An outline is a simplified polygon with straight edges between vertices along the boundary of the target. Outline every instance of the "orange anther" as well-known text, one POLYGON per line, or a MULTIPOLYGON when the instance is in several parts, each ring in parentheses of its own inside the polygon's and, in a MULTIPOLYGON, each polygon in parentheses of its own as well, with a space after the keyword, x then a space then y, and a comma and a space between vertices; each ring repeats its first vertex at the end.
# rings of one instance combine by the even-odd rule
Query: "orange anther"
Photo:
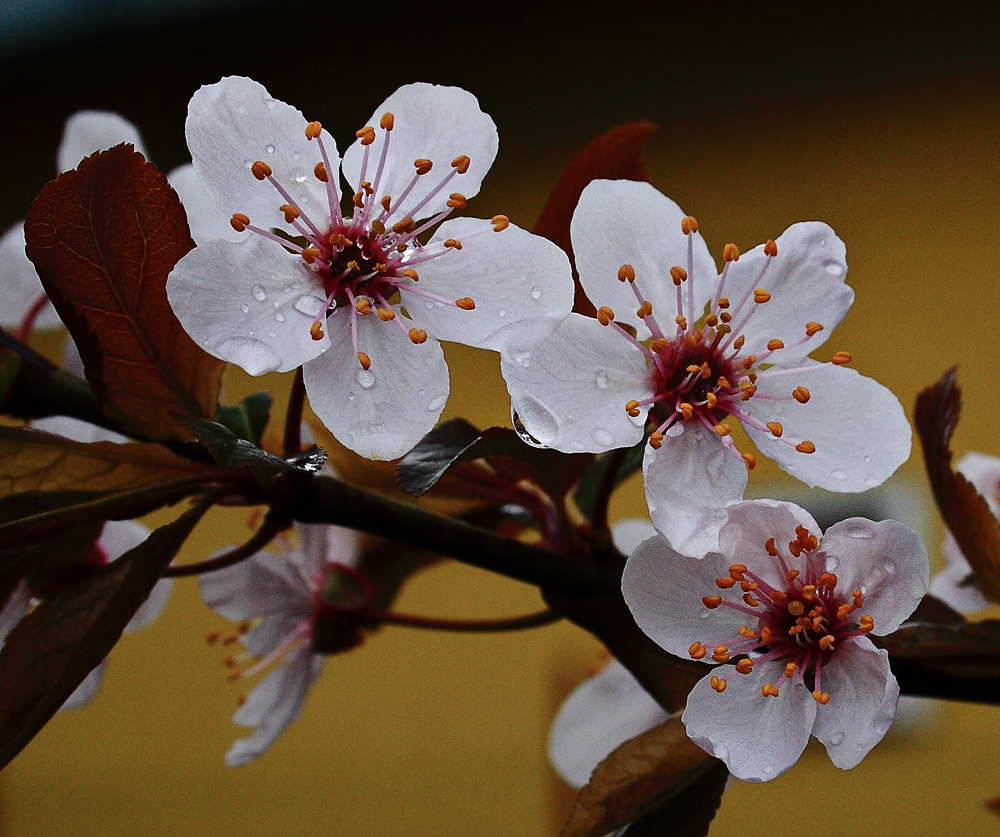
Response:
POLYGON ((367 371, 371 365, 371 361, 369 357, 366 353, 362 352, 358 352, 357 357, 363 369, 367 371))
POLYGON ((624 281, 635 282, 635 271, 631 264, 623 264, 618 271, 618 280, 624 282, 624 281))
POLYGON ((751 607, 759 607, 759 602, 753 597, 751 593, 745 593, 743 597, 742 597, 744 602, 751 607))
POLYGON ((754 290, 754 301, 760 305, 769 301, 771 297, 770 293, 767 290, 760 288, 754 290))
POLYGON ((625 407, 627 414, 633 418, 639 416, 639 402, 635 400, 631 400, 626 403, 625 407))
POLYGON ((776 545, 775 538, 771 537, 766 541, 765 545, 765 549, 768 554, 773 557, 777 557, 779 554, 776 545))
POLYGON ((416 170, 417 176, 424 175, 431 171, 433 164, 430 160, 423 158, 417 158, 413 164, 416 170))
POLYGON ((355 302, 355 309, 359 314, 366 315, 370 314, 372 309, 371 302, 367 297, 358 297, 355 302))
POLYGON ((314 167, 314 175, 320 182, 328 182, 329 176, 324 163, 319 161, 314 167))
POLYGON ((728 589, 732 588, 736 584, 736 580, 731 577, 721 577, 716 580, 717 586, 721 589, 728 589))
POLYGON ((714 328, 718 323, 718 317, 713 314, 706 317, 705 324, 707 328, 714 328))
POLYGON ((844 365, 849 363, 852 361, 853 357, 851 353, 846 351, 837 351, 831 359, 831 362, 836 365, 844 365))
POLYGON ((792 393, 793 398, 800 403, 805 404, 811 399, 811 393, 805 386, 798 386, 792 393))
POLYGON ((733 348, 738 352, 742 348, 745 342, 745 335, 741 335, 737 337, 733 344, 733 348))
POLYGON ((462 244, 460 240, 450 238, 444 241, 444 246, 449 249, 462 250, 462 244))
POLYGON ((725 691, 727 685, 727 681, 718 677, 713 675, 710 681, 710 684, 714 690, 720 694, 725 691))
POLYGON ((321 324, 318 321, 313 323, 310 328, 310 334, 311 338, 315 341, 319 341, 323 338, 324 334, 321 324))
POLYGON ((675 266, 670 268, 670 272, 674 285, 678 286, 687 279, 687 272, 681 266, 675 266))
POLYGON ((736 245, 732 243, 727 243, 724 248, 724 259, 726 263, 738 260, 740 253, 736 245))
POLYGON ((764 249, 765 255, 773 258, 777 256, 777 249, 775 241, 770 239, 764 244, 764 249))
POLYGON ((822 692, 819 690, 813 690, 812 695, 813 699, 818 703, 822 705, 826 705, 829 703, 830 697, 828 692, 822 692))
POLYGON ((726 309, 730 307, 730 300, 725 297, 720 297, 717 304, 720 309, 726 309))
POLYGON ((464 155, 460 155, 451 162, 451 166, 457 170, 459 174, 463 174, 467 172, 471 162, 469 157, 464 155))
POLYGON ((704 606, 710 609, 714 609, 720 606, 722 602, 722 596, 707 596, 702 599, 704 606))
POLYGON ((427 341, 427 334, 425 330, 415 328, 411 328, 408 333, 408 335, 412 342, 417 345, 422 344, 427 341))
POLYGON ((255 161, 251 167, 251 171, 254 177, 260 181, 262 181, 273 174, 270 166, 262 161, 255 161))
POLYGON ((707 654, 707 649, 699 642, 694 642, 689 648, 689 655, 695 659, 703 659, 707 654))
POLYGON ((802 592, 803 596, 806 601, 812 601, 816 590, 816 586, 811 584, 803 586, 802 592))
POLYGON ((470 297, 464 297, 456 300, 456 305, 460 308, 464 310, 471 310, 475 309, 475 304, 474 300, 470 297))
POLYGON ((243 232, 250 223, 249 217, 241 213, 235 213, 230 220, 231 226, 238 232, 243 232))
POLYGON ((317 138, 320 136, 322 129, 321 123, 317 121, 310 121, 305 127, 305 135, 309 141, 317 138))
POLYGON ((364 204, 364 192, 363 191, 353 194, 352 201, 355 207, 359 208, 363 208, 364 204))
POLYGON ((748 470, 753 470, 756 465, 756 461, 755 457, 752 453, 746 452, 741 454, 741 458, 745 461, 748 470))
POLYGON ((766 424, 766 426, 771 433, 776 437, 781 437, 783 432, 783 427, 780 422, 775 421, 771 421, 766 424))
POLYGON ((508 217, 504 215, 496 215, 491 220, 494 231, 499 232, 505 229, 509 226, 510 222, 508 217))
POLYGON ((615 317, 613 310, 607 306, 603 306, 597 310, 597 319, 602 326, 607 326, 615 317))
POLYGON ((798 667, 796 663, 788 663, 785 668, 784 672, 784 676, 789 679, 791 679, 798 667))
POLYGON ((464 195, 456 192, 450 194, 447 204, 448 207, 461 209, 466 207, 467 201, 464 195))
POLYGON ((399 234, 412 232, 415 228, 414 219, 407 217, 395 223, 392 228, 395 233, 399 234))
POLYGON ((719 663, 725 663, 730 660, 730 656, 725 652, 719 652, 717 649, 713 654, 712 658, 714 662, 719 663))
POLYGON ((652 449, 657 450, 661 447, 663 439, 663 434, 657 431, 652 433, 649 438, 649 444, 652 449))
POLYGON ((638 308, 636 313, 638 317, 643 318, 647 317, 651 315, 653 311, 652 304, 648 301, 643 301, 642 305, 638 308))
POLYGON ((391 197, 388 195, 386 195, 381 198, 380 203, 386 213, 390 212, 391 202, 391 197))
POLYGON ((779 349, 784 348, 784 343, 779 339, 775 338, 768 341, 767 346, 768 351, 775 351, 779 349))
POLYGON ((307 247, 301 251, 300 255, 307 264, 312 264, 321 255, 319 250, 314 247, 307 247))
POLYGON ((728 311, 723 311, 720 315, 720 318, 723 323, 728 323, 732 321, 732 316, 728 311))
POLYGON ((811 441, 805 440, 795 446, 796 450, 803 453, 807 454, 811 454, 815 452, 816 448, 815 444, 811 441))
POLYGON ((735 670, 739 673, 744 675, 751 674, 753 667, 753 662, 748 658, 741 659, 736 665, 735 670))
POLYGON ((806 332, 807 336, 811 337, 823 329, 823 325, 817 322, 809 322, 806 326, 806 332))
POLYGON ((735 563, 730 565, 729 569, 731 577, 738 581, 742 581, 744 575, 747 571, 747 567, 743 564, 735 563))
POLYGON ((762 696, 769 697, 777 697, 779 694, 779 690, 771 684, 767 683, 762 687, 761 692, 762 696))
POLYGON ((689 215, 684 218, 681 223, 682 231, 685 235, 698 232, 698 222, 694 217, 689 215))
POLYGON ((802 545, 796 540, 794 541, 790 541, 788 545, 789 550, 794 557, 800 557, 802 550, 802 545))
POLYGON ((682 402, 679 406, 682 414, 685 420, 689 420, 693 417, 694 409, 691 404, 686 402, 682 402))
POLYGON ((769 644, 771 637, 771 629, 765 626, 761 630, 761 644, 765 645, 769 644))
POLYGON ((394 319, 396 315, 394 310, 390 308, 379 308, 377 311, 377 315, 381 321, 386 322, 390 321, 394 319))
POLYGON ((752 592, 758 589, 758 584, 757 582, 745 579, 741 579, 740 584, 741 590, 744 592, 752 592))
POLYGON ((365 126, 365 127, 356 131, 356 137, 360 140, 362 145, 369 145, 374 141, 376 136, 374 128, 370 126, 365 126))
POLYGON ((381 116, 380 123, 380 127, 390 132, 394 126, 394 115, 390 112, 386 112, 381 116))
POLYGON ((289 204, 284 204, 279 207, 279 209, 284 215, 286 223, 291 223, 298 218, 300 214, 297 208, 289 204))
POLYGON ((826 635, 819 640, 819 645, 820 649, 824 651, 828 650, 834 645, 835 637, 831 635, 826 635))
POLYGON ((772 590, 771 597, 774 602, 779 604, 786 601, 788 597, 787 594, 782 591, 778 590, 772 590))

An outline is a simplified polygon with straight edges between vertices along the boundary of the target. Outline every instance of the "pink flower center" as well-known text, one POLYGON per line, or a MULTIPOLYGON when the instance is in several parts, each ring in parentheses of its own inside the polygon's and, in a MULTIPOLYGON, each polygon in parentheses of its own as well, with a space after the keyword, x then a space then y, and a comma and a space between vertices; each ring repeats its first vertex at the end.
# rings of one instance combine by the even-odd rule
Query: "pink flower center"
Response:
MULTIPOLYGON (((773 661, 784 662, 783 679, 803 681, 818 703, 825 705, 831 697, 822 687, 822 670, 846 638, 870 633, 874 626, 873 617, 865 615, 855 622, 851 617, 864 603, 863 592, 858 588, 847 597, 838 588, 838 577, 826 569, 829 556, 819 551, 817 538, 800 525, 796 530, 796 539, 789 542, 785 556, 771 537, 765 544, 766 551, 783 577, 783 584, 772 585, 742 564, 732 564, 729 575, 715 580, 719 593, 703 597, 702 602, 708 610, 726 606, 750 617, 734 636, 695 641, 689 649, 690 657, 701 660, 710 654, 714 662, 724 664, 739 656, 734 668, 737 674, 750 675, 754 666, 773 661)), ((764 683, 761 690, 763 696, 778 697, 781 683, 764 683)), ((711 684, 718 693, 725 692, 727 680, 716 675, 711 678, 711 684)))

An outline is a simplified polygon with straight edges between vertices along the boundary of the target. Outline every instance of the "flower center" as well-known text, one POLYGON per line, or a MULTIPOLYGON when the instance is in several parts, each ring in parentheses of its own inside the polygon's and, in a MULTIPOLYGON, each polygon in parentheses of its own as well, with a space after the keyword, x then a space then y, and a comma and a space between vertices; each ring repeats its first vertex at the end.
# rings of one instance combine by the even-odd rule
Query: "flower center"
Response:
MULTIPOLYGON (((864 604, 863 592, 857 588, 847 598, 838 588, 838 577, 826 569, 828 556, 819 550, 817 537, 800 525, 796 530, 796 538, 788 543, 787 554, 783 553, 771 537, 765 544, 765 550, 783 577, 782 584, 772 585, 742 564, 730 565, 730 574, 715 580, 720 593, 703 597, 702 602, 707 609, 727 607, 748 615, 748 624, 741 626, 736 636, 694 642, 689 649, 690 657, 701 660, 711 652, 713 661, 722 664, 739 657, 734 667, 737 674, 750 675, 754 666, 773 661, 784 662, 783 679, 803 681, 818 703, 826 706, 831 696, 822 689, 822 668, 833 656, 844 639, 870 633, 874 626, 873 617, 866 615, 855 621, 850 617, 864 604)), ((764 683, 761 690, 763 696, 778 697, 780 683, 764 683)), ((727 680, 716 675, 710 680, 717 693, 725 692, 727 680)))

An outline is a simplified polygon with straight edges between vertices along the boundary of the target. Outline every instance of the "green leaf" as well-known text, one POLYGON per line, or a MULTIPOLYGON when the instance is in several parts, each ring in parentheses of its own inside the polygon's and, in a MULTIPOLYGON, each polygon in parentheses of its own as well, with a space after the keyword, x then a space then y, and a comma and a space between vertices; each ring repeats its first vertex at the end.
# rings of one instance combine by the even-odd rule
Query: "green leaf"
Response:
POLYGON ((272 399, 269 392, 261 391, 250 395, 237 405, 219 407, 217 418, 219 422, 229 429, 237 436, 259 447, 263 434, 268 422, 272 399))
MULTIPOLYGON (((696 745, 687 737, 680 719, 674 718, 619 746, 595 770, 588 785, 581 790, 568 820, 561 832, 561 837, 600 837, 643 818, 661 824, 671 822, 663 817, 671 810, 670 803, 676 801, 673 811, 686 811, 690 822, 685 830, 656 831, 645 830, 646 834, 669 834, 684 837, 704 834, 718 806, 728 773, 723 764, 696 745)), ((641 824, 636 834, 643 833, 641 824)))
POLYGON ((204 512, 200 506, 190 510, 177 520, 155 531, 142 543, 86 581, 68 588, 40 604, 18 624, 8 636, 0 654, 0 768, 10 762, 57 711, 93 668, 99 664, 114 646, 128 622, 147 597, 204 512))
POLYGON ((411 451, 404 455, 397 465, 397 481, 400 488, 415 496, 421 496, 439 480, 451 466, 468 458, 463 456, 482 438, 481 432, 465 419, 457 418, 442 423, 421 439, 411 451))

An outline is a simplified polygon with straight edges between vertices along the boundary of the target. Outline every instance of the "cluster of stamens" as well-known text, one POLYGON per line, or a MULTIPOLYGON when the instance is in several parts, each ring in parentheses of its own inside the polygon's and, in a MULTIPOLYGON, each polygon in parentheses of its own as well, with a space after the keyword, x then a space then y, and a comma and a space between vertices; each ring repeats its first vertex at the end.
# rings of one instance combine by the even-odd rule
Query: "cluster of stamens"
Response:
MULTIPOLYGON (((729 575, 715 580, 720 593, 706 596, 702 600, 703 607, 712 610, 721 607, 734 609, 748 616, 748 623, 741 626, 736 637, 718 637, 712 640, 694 642, 688 650, 692 659, 701 660, 710 655, 714 663, 725 664, 736 660, 733 669, 736 674, 749 675, 757 665, 776 660, 785 662, 783 677, 788 680, 802 678, 818 703, 826 705, 831 697, 822 687, 822 668, 845 638, 871 633, 874 627, 873 617, 865 614, 855 621, 853 616, 864 604, 863 591, 856 588, 847 599, 838 590, 838 576, 825 569, 827 556, 818 550, 818 538, 800 525, 784 553, 771 537, 765 544, 765 551, 780 569, 785 584, 774 587, 742 563, 729 566, 729 575), (726 598, 735 594, 736 600, 726 598)), ((760 690, 764 697, 778 697, 780 683, 764 683, 760 690)), ((726 691, 727 679, 713 674, 710 685, 719 693, 726 691)))
MULTIPOLYGON (((359 362, 366 371, 371 365, 371 358, 358 347, 357 317, 375 314, 381 322, 393 323, 416 345, 428 340, 426 330, 402 322, 394 305, 400 301, 400 290, 438 304, 469 310, 476 308, 472 297, 451 300, 417 287, 419 265, 463 248, 462 241, 453 238, 425 245, 418 238, 457 209, 465 209, 466 197, 459 192, 450 192, 445 209, 418 223, 424 208, 449 188, 452 181, 469 170, 470 158, 462 154, 451 161, 448 171, 431 191, 418 200, 409 197, 420 180, 431 173, 435 164, 427 158, 415 159, 413 177, 398 197, 380 193, 395 116, 387 111, 378 124, 385 135, 378 161, 370 159, 369 149, 378 136, 375 127, 366 126, 355 133, 364 150, 360 176, 360 190, 351 197, 351 213, 349 217, 342 211, 336 171, 331 172, 330 157, 322 139, 322 125, 312 121, 305 126, 305 137, 317 143, 321 157, 313 172, 317 180, 326 185, 330 219, 311 219, 274 176, 270 165, 256 160, 249 170, 257 180, 269 182, 281 196, 280 212, 298 236, 294 240, 252 224, 247 214, 233 214, 231 224, 238 232, 249 231, 273 240, 300 256, 313 271, 326 296, 325 303, 318 302, 309 332, 314 340, 323 340, 325 319, 337 308, 349 306, 352 343, 359 362), (390 215, 403 218, 387 226, 390 215), (395 211, 405 205, 405 214, 395 211)), ((510 221, 500 214, 473 235, 506 229, 510 221)), ((406 310, 407 319, 414 312, 406 310)))
MULTIPOLYGON (((642 400, 631 400, 624 406, 630 416, 639 417, 641 406, 651 406, 650 417, 655 427, 648 440, 651 447, 658 450, 668 429, 678 421, 696 420, 720 436, 726 448, 742 458, 751 470, 756 464, 754 454, 739 452, 732 438, 733 427, 725 420, 730 416, 779 439, 804 454, 813 454, 817 448, 811 440, 785 438, 783 426, 777 420, 765 423, 750 415, 742 405, 756 395, 758 378, 780 372, 769 372, 773 353, 800 345, 824 328, 819 322, 807 322, 802 338, 789 345, 774 337, 761 354, 741 355, 746 337, 741 333, 757 308, 772 301, 770 292, 760 286, 778 252, 773 239, 764 244, 765 262, 753 287, 735 302, 723 295, 730 266, 740 258, 735 244, 727 244, 724 251, 725 265, 707 313, 695 310, 693 244, 699 227, 696 219, 689 215, 682 220, 682 230, 688 241, 687 268, 677 265, 669 270, 676 292, 676 317, 668 327, 657 320, 652 306, 639 289, 634 268, 627 263, 619 268, 618 279, 630 285, 639 304, 636 314, 652 334, 648 342, 639 342, 634 329, 616 321, 614 311, 605 305, 596 312, 600 324, 614 328, 643 353, 651 369, 653 395, 642 400)), ((796 386, 782 399, 806 404, 812 395, 805 386, 796 386)), ((849 352, 837 352, 831 362, 839 366, 850 362, 852 358, 849 352)))

